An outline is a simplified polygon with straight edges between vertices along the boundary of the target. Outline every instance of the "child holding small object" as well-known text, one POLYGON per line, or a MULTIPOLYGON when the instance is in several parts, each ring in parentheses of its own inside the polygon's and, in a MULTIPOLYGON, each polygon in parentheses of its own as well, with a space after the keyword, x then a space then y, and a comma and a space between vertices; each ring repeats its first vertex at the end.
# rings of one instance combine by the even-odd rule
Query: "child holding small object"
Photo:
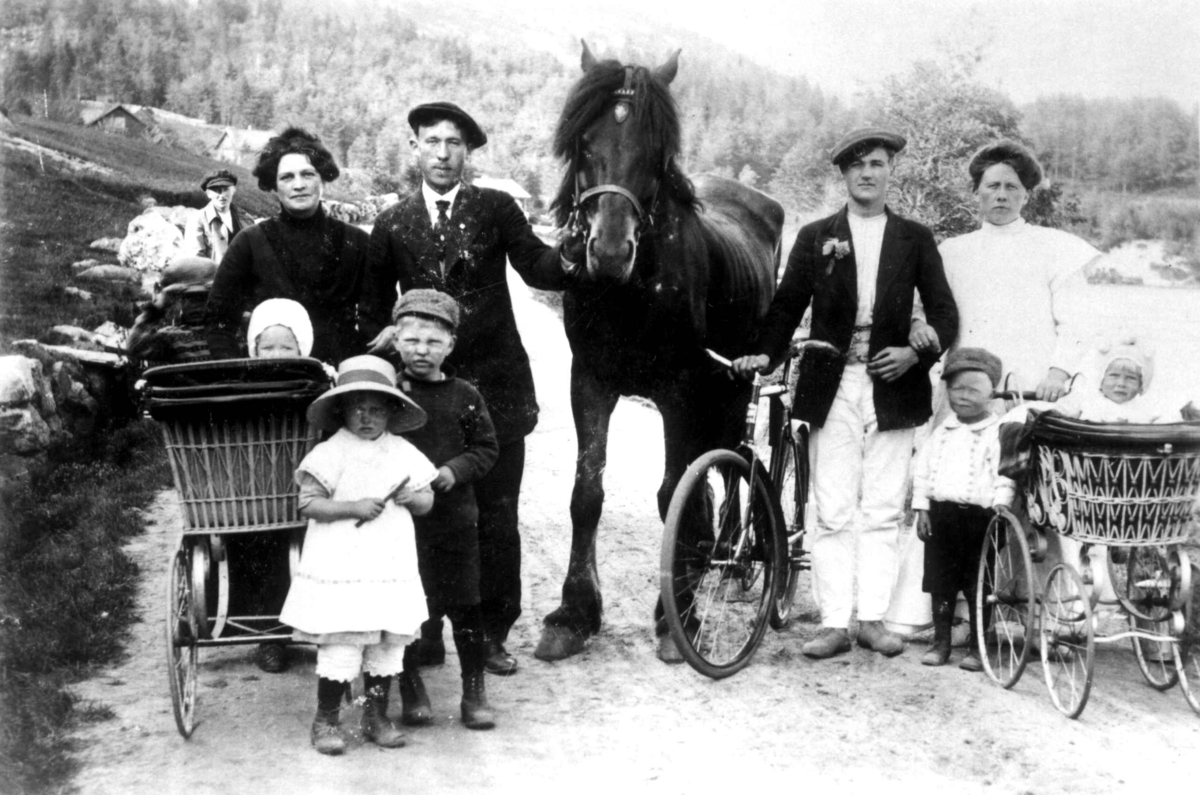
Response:
POLYGON ((418 569, 412 516, 427 513, 433 505, 432 483, 439 473, 413 445, 396 434, 422 427, 426 414, 395 386, 395 368, 376 356, 357 356, 340 363, 336 387, 319 396, 308 409, 309 425, 336 433, 305 456, 297 471, 300 512, 309 522, 302 555, 280 618, 295 630, 295 640, 317 644, 318 706, 310 741, 320 753, 337 755, 346 749, 339 729, 339 708, 347 685, 362 671, 366 698, 361 724, 365 738, 385 748, 403 747, 406 737, 386 718, 391 679, 403 669, 404 648, 414 639, 427 612, 418 569))
POLYGON ((970 647, 959 668, 974 672, 982 670, 982 655, 978 647, 975 588, 981 550, 994 505, 1012 503, 1014 483, 998 475, 999 450, 998 419, 990 410, 993 392, 1001 377, 1001 362, 994 354, 980 348, 960 348, 949 354, 942 374, 952 412, 934 431, 922 447, 916 461, 912 507, 917 513, 917 535, 925 544, 923 591, 931 594, 934 625, 934 640, 921 659, 923 665, 940 666, 947 663, 951 649, 951 630, 958 592, 964 593, 970 612, 970 647))
MULTIPOLYGON (((480 393, 467 381, 456 378, 444 361, 454 348, 460 307, 451 296, 428 288, 406 291, 398 301, 392 316, 397 329, 395 343, 403 362, 402 388, 429 415, 427 424, 405 434, 439 469, 433 488, 437 495, 433 511, 416 520, 418 559, 429 610, 429 620, 422 628, 422 639, 441 643, 442 615, 449 617, 460 662, 462 681, 461 715, 464 726, 471 729, 491 729, 496 721, 486 697, 484 677, 487 654, 480 600, 480 552, 478 538, 478 513, 473 484, 493 467, 500 451, 491 419, 480 393)), ((407 652, 399 686, 403 704, 402 720, 409 725, 428 723, 433 714, 418 671, 418 644, 407 652)))
POLYGON ((254 310, 250 319, 247 334, 247 348, 251 358, 273 358, 306 357, 311 353, 314 338, 312 324, 307 312, 301 304, 290 299, 276 298, 263 301, 254 310))

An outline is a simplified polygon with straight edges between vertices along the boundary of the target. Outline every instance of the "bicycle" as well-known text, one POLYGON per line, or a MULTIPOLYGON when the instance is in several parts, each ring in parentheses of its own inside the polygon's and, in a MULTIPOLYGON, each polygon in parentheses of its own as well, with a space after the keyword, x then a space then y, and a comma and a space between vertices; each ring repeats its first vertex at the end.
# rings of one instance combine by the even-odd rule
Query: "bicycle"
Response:
MULTIPOLYGON (((675 490, 665 520, 660 569, 660 585, 663 608, 672 638, 685 660, 700 673, 718 680, 742 670, 752 657, 769 626, 777 631, 789 625, 800 571, 810 568, 803 542, 809 478, 808 457, 808 426, 801 422, 795 429, 791 412, 790 383, 798 355, 813 349, 841 356, 832 345, 819 341, 793 343, 777 384, 755 375, 743 437, 737 449, 716 449, 702 455, 688 467, 675 490), (754 439, 761 400, 768 400, 767 444, 770 456, 765 464, 754 439)), ((729 369, 732 362, 709 350, 710 358, 729 369)))

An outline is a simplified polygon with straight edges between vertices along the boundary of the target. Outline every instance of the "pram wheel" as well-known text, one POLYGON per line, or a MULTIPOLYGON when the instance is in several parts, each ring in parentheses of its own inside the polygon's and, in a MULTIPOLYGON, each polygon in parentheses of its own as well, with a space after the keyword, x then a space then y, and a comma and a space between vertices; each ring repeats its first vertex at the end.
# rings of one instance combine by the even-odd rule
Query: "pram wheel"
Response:
POLYGON ((991 521, 985 536, 976 588, 977 631, 981 634, 976 640, 984 651, 982 660, 986 674, 1004 688, 1011 688, 1020 678, 1026 667, 1032 644, 1030 640, 1036 631, 1035 596, 1036 589, 1033 579, 1031 554, 1021 522, 1010 511, 1001 509, 991 521))
POLYGON ((1094 663, 1094 633, 1090 598, 1080 575, 1074 568, 1064 564, 1058 564, 1051 571, 1047 579, 1042 606, 1039 644, 1046 683, 1053 703, 1067 717, 1074 719, 1082 713, 1090 693, 1094 663))
POLYGON ((179 732, 185 739, 194 731, 197 687, 198 633, 194 596, 191 586, 192 557, 190 547, 185 538, 173 555, 168 574, 165 634, 170 690, 175 721, 179 732))

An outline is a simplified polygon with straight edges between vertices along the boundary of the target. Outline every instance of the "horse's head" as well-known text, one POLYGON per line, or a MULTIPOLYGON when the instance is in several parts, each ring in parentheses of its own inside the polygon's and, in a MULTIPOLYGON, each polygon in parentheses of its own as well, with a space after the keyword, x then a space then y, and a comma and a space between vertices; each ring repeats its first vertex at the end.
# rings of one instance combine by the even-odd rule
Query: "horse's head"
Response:
POLYGON ((662 186, 677 169, 672 159, 678 154, 680 137, 677 111, 667 88, 677 73, 679 51, 656 69, 623 65, 613 60, 598 61, 584 41, 582 59, 583 76, 572 89, 555 133, 555 152, 569 164, 556 204, 560 226, 575 225, 586 234, 587 273, 594 279, 627 282, 632 274, 640 236, 652 225, 662 186))

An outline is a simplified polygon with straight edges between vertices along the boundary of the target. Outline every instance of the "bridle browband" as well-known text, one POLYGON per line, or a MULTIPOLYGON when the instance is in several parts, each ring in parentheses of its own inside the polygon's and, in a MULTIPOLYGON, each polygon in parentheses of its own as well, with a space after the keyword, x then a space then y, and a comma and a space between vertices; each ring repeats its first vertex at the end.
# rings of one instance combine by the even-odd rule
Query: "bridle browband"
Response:
MULTIPOLYGON (((581 232, 586 226, 585 215, 582 211, 585 203, 593 197, 605 194, 615 194, 623 197, 631 204, 638 217, 638 226, 634 233, 635 245, 640 238, 642 232, 645 227, 653 227, 653 212, 657 204, 658 191, 661 180, 656 185, 649 213, 645 210, 637 197, 625 187, 615 184, 603 184, 581 190, 581 179, 580 170, 576 167, 575 176, 575 192, 574 203, 568 221, 568 228, 581 232)), ((636 90, 633 85, 633 78, 636 70, 635 66, 624 66, 625 75, 623 86, 612 93, 617 99, 617 105, 631 105, 636 95, 636 90)), ((580 163, 579 144, 577 140, 574 162, 580 163)))

